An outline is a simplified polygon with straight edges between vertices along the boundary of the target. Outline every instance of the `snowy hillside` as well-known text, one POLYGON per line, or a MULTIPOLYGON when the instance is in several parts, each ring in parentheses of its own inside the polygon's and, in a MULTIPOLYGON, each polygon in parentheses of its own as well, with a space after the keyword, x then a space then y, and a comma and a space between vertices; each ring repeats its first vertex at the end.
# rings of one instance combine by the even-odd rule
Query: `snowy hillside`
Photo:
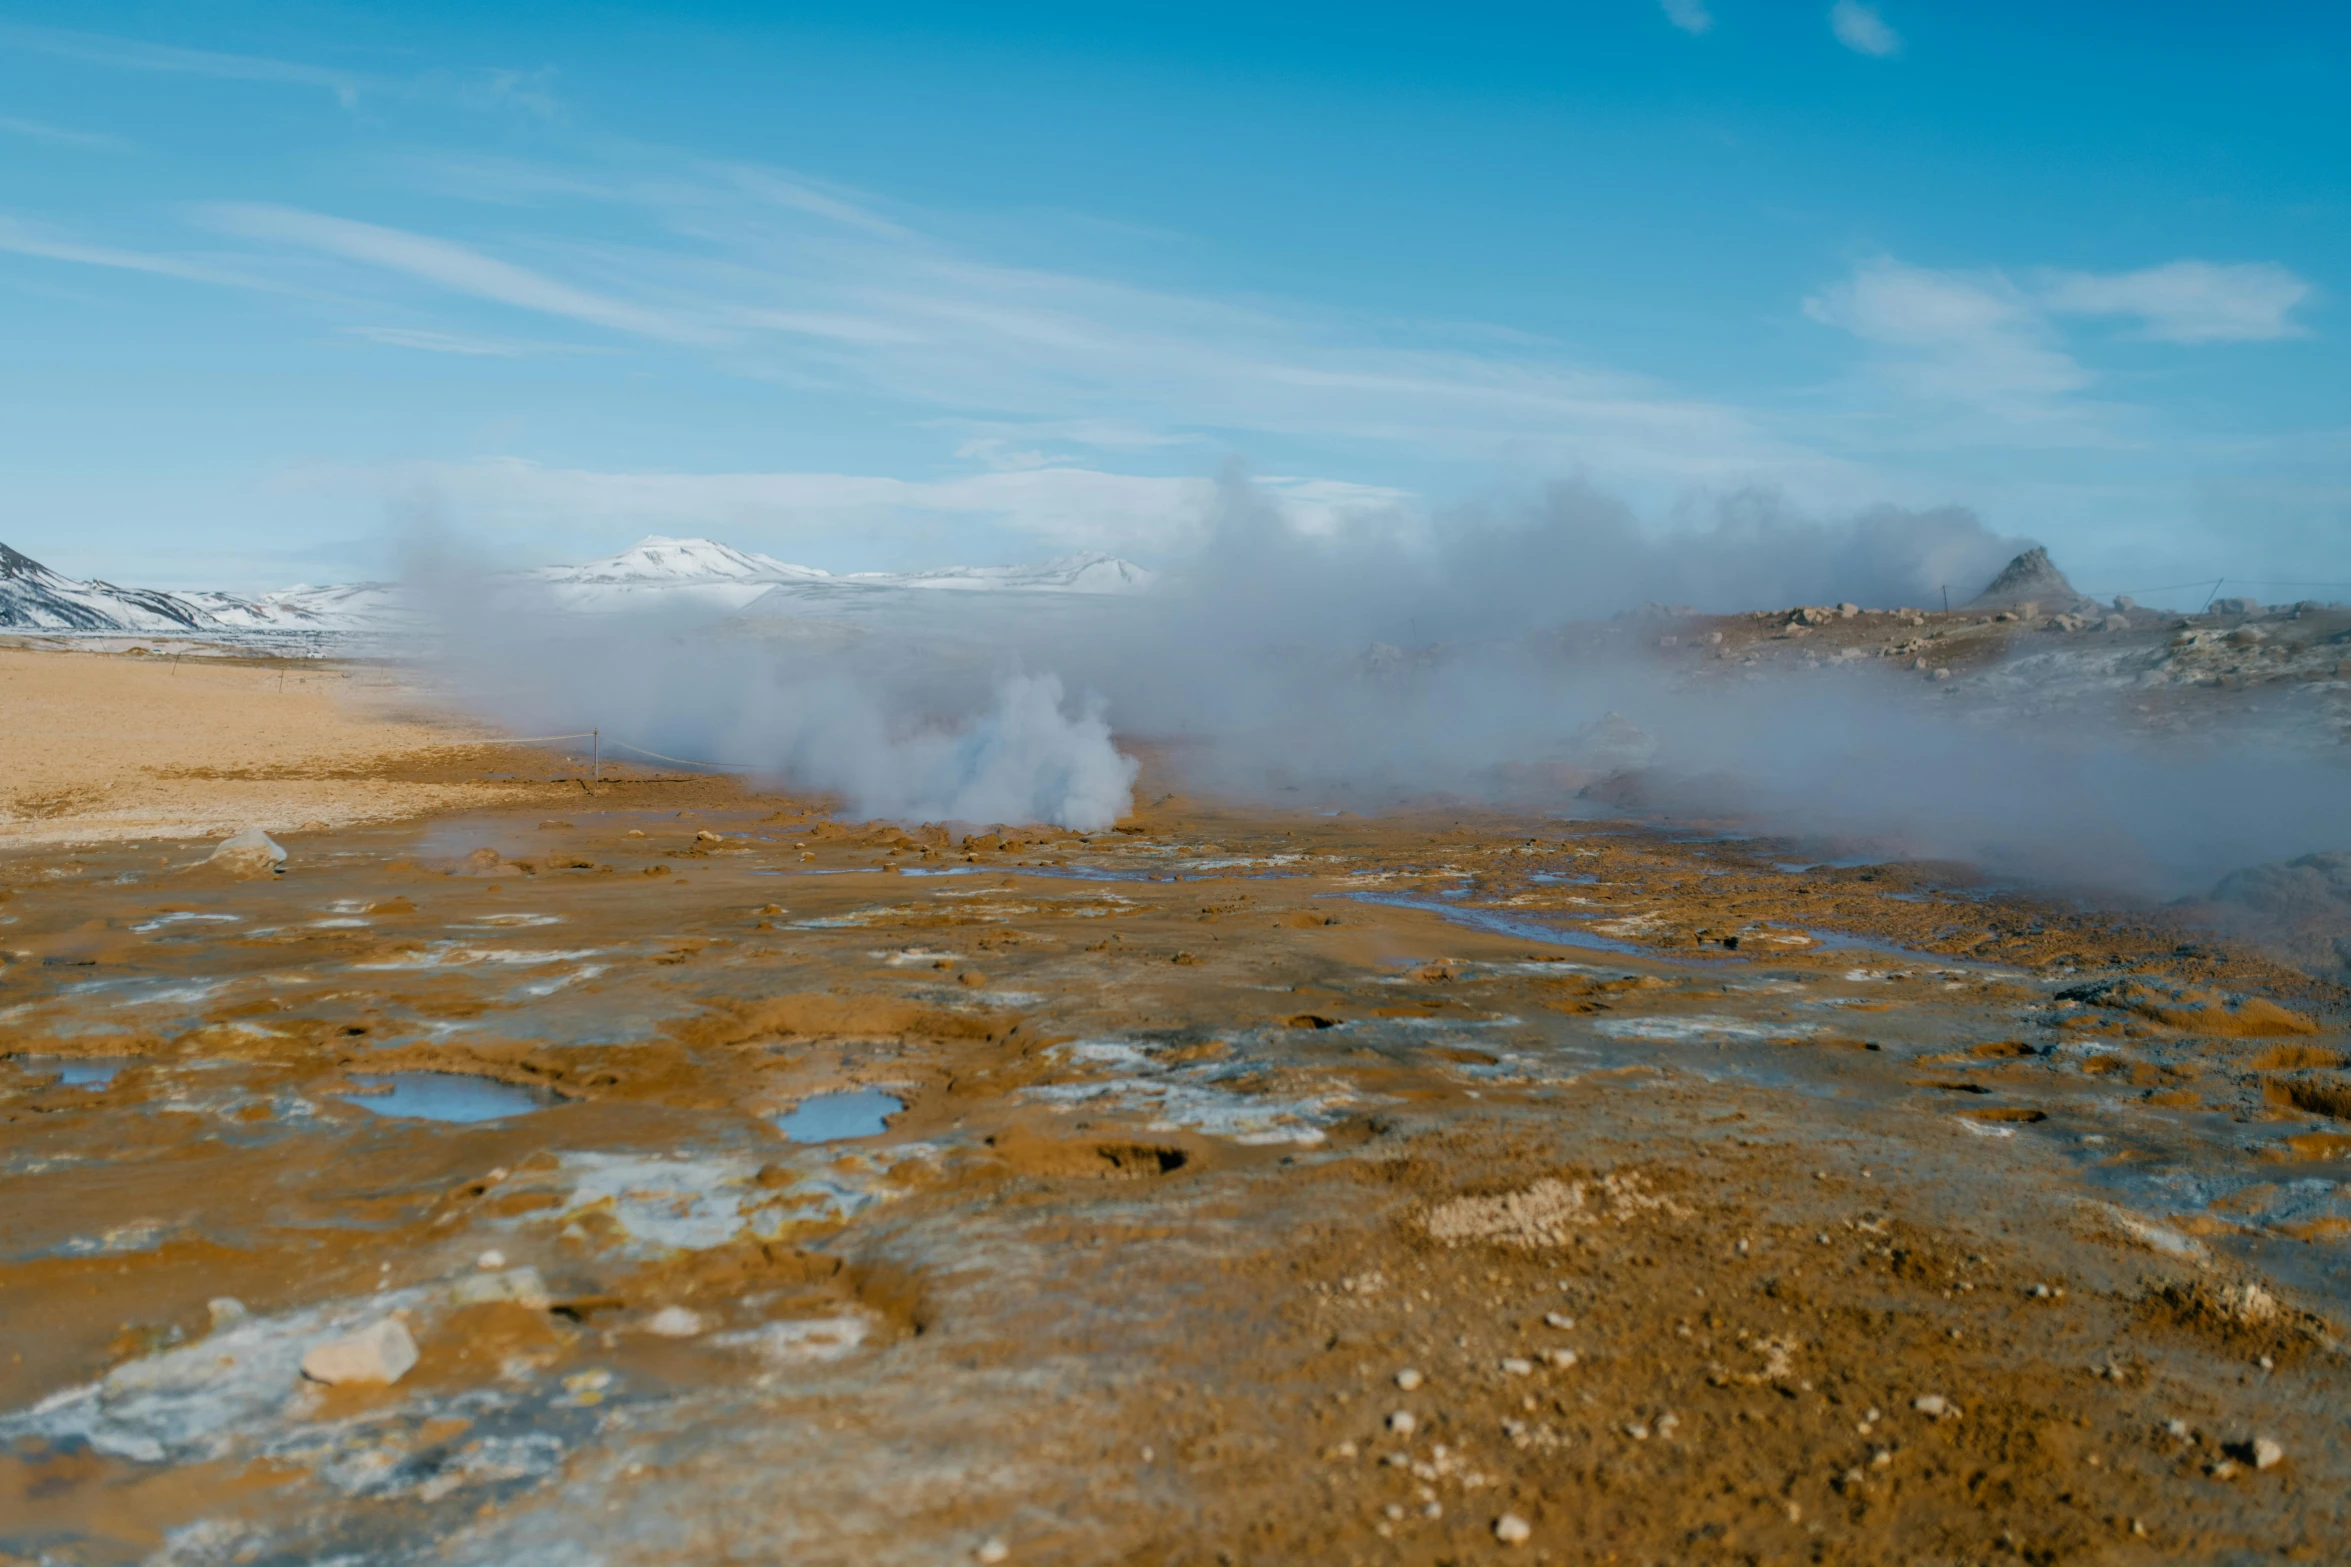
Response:
MULTIPOLYGON (((737 611, 779 590, 794 600, 867 600, 917 590, 1013 594, 1129 594, 1147 590, 1154 574, 1117 557, 1090 553, 1029 566, 956 567, 909 574, 864 573, 837 575, 707 540, 650 536, 618 554, 582 564, 543 567, 503 577, 496 587, 525 594, 544 593, 568 609, 606 612, 680 606, 723 612, 737 611)), ((396 583, 301 586, 262 595, 123 589, 101 581, 76 582, 0 544, 0 629, 57 634, 201 636, 226 639, 336 634, 394 634, 419 630, 426 618, 396 583)))
POLYGON ((214 624, 206 610, 189 600, 158 591, 125 589, 100 581, 76 582, 0 543, 0 629, 55 632, 136 632, 183 633, 212 629, 214 624))
POLYGON ((179 595, 180 599, 204 610, 219 627, 233 631, 391 632, 410 628, 418 618, 396 583, 366 583, 319 586, 304 585, 251 597, 219 592, 198 592, 179 595))

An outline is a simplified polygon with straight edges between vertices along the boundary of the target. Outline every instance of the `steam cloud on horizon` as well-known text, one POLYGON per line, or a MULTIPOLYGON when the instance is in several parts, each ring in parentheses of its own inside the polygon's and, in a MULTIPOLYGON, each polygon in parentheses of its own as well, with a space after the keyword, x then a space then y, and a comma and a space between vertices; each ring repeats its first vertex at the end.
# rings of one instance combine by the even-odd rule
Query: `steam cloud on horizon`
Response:
POLYGON ((722 760, 793 787, 835 793, 851 816, 1103 829, 1130 810, 1137 766, 1116 737, 1161 740, 1180 786, 1235 797, 1373 810, 1444 793, 1575 814, 1562 769, 1625 764, 1597 729, 1613 713, 1637 729, 1649 802, 1787 833, 1837 837, 1885 854, 1976 860, 2004 873, 2146 893, 2177 894, 2253 861, 2345 845, 2335 764, 2240 733, 2172 752, 2078 721, 2051 729, 2009 710, 1954 711, 1935 689, 1866 669, 1690 681, 1640 656, 1637 638, 1564 638, 1561 628, 1656 602, 1718 612, 1845 600, 1887 608, 1971 597, 2026 541, 1996 536, 1967 511, 1878 508, 1837 524, 1792 517, 1757 499, 1729 504, 1707 529, 1658 534, 1610 497, 1577 483, 1555 486, 1534 502, 1468 509, 1435 526, 1395 517, 1324 535, 1295 529, 1244 478, 1230 478, 1207 541, 1141 598, 899 591, 839 601, 781 591, 741 615, 569 614, 451 569, 428 572, 446 627, 434 664, 448 692, 475 713, 528 732, 597 727, 671 754, 722 760))

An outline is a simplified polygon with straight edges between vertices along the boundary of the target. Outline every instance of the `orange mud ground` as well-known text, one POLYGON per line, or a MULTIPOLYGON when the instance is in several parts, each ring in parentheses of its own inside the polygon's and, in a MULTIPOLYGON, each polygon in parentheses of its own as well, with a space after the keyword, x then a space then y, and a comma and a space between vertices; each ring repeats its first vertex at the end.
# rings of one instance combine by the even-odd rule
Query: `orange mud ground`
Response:
POLYGON ((230 881, 185 845, 19 850, 0 871, 0 1560, 31 1562, 2104 1563, 2345 1559, 2351 1371, 2334 1334, 2347 1298, 2345 996, 2183 930, 2065 911, 1898 866, 1786 871, 1758 841, 1667 839, 1631 824, 1444 814, 1288 819, 1162 801, 1112 834, 973 837, 836 827, 794 802, 642 777, 610 786, 477 780, 515 803, 415 824, 290 834, 283 876, 230 881), (394 1386, 319 1386, 297 1369, 305 1348, 398 1312, 422 1356, 394 1386), (854 1088, 903 1103, 879 1136, 791 1142, 777 1117, 854 1088), (458 1124, 386 1113, 454 1098, 502 1118, 458 1124))

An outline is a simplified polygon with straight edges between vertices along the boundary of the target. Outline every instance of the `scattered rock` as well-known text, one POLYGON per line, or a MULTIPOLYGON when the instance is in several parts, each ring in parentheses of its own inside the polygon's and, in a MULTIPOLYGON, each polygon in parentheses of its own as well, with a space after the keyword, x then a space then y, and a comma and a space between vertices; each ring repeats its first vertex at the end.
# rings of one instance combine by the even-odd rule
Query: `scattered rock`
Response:
POLYGON ((976 1547, 973 1554, 976 1561, 987 1564, 1001 1563, 1007 1560, 1010 1554, 1009 1547, 1001 1539, 990 1538, 976 1547))
POLYGON ((2285 1454, 2281 1444, 2270 1438, 2257 1438, 2252 1445, 2255 1468, 2259 1470, 2268 1470, 2283 1462, 2285 1454))
POLYGON ((1513 1546, 1523 1544, 1532 1536, 1531 1526, 1525 1519, 1514 1513, 1505 1513, 1496 1519, 1492 1527, 1496 1539, 1504 1545, 1513 1546))
POLYGON ((1395 1385, 1401 1390, 1408 1392, 1415 1390, 1422 1385, 1424 1379, 1422 1374, 1418 1369, 1408 1367, 1397 1372, 1394 1378, 1395 1385))
POLYGON ((505 1266, 505 1259, 502 1253, 494 1248, 481 1253, 476 1261, 476 1267, 485 1272, 502 1270, 505 1266))
POLYGON ((1942 1395, 1929 1394, 1914 1398, 1912 1405, 1913 1410, 1933 1418, 1943 1418, 1952 1408, 1942 1395))
POLYGON ((544 1311, 552 1304, 552 1296, 536 1267, 524 1266, 495 1272, 480 1272, 457 1280, 450 1288, 450 1301, 457 1306, 508 1303, 544 1311))
POLYGON ((1409 1437, 1416 1428, 1416 1419, 1408 1410, 1395 1410, 1386 1417, 1386 1428, 1392 1433, 1401 1437, 1409 1437))
POLYGON ((658 1336, 670 1338, 689 1338, 698 1336, 706 1330, 707 1324, 700 1314, 688 1308, 673 1305, 661 1308, 646 1322, 647 1331, 658 1336))
POLYGON ((206 863, 240 879, 251 879, 280 873, 288 852, 259 827, 253 827, 220 842, 206 863))
POLYGON ((418 1350, 405 1324, 398 1317, 387 1317, 351 1335, 312 1346, 303 1356, 299 1366, 303 1377, 330 1386, 353 1384, 390 1384, 398 1382, 418 1362, 418 1350))

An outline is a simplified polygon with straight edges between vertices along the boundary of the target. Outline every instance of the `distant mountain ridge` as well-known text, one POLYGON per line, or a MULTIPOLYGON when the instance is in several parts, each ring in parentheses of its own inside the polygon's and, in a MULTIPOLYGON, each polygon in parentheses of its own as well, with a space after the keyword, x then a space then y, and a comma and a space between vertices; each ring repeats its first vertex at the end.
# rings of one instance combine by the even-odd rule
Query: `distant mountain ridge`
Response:
MULTIPOLYGON (((905 574, 873 573, 836 574, 708 540, 653 535, 616 554, 582 564, 548 566, 507 575, 505 584, 542 589, 565 607, 586 611, 616 611, 679 603, 726 611, 738 610, 782 587, 798 593, 859 596, 876 589, 1005 593, 1120 594, 1146 591, 1156 574, 1129 561, 1105 554, 1081 554, 1034 565, 944 568, 905 574)), ((0 629, 54 634, 217 636, 386 633, 417 629, 422 616, 397 584, 305 585, 262 595, 129 589, 101 581, 75 581, 0 543, 0 629)))

